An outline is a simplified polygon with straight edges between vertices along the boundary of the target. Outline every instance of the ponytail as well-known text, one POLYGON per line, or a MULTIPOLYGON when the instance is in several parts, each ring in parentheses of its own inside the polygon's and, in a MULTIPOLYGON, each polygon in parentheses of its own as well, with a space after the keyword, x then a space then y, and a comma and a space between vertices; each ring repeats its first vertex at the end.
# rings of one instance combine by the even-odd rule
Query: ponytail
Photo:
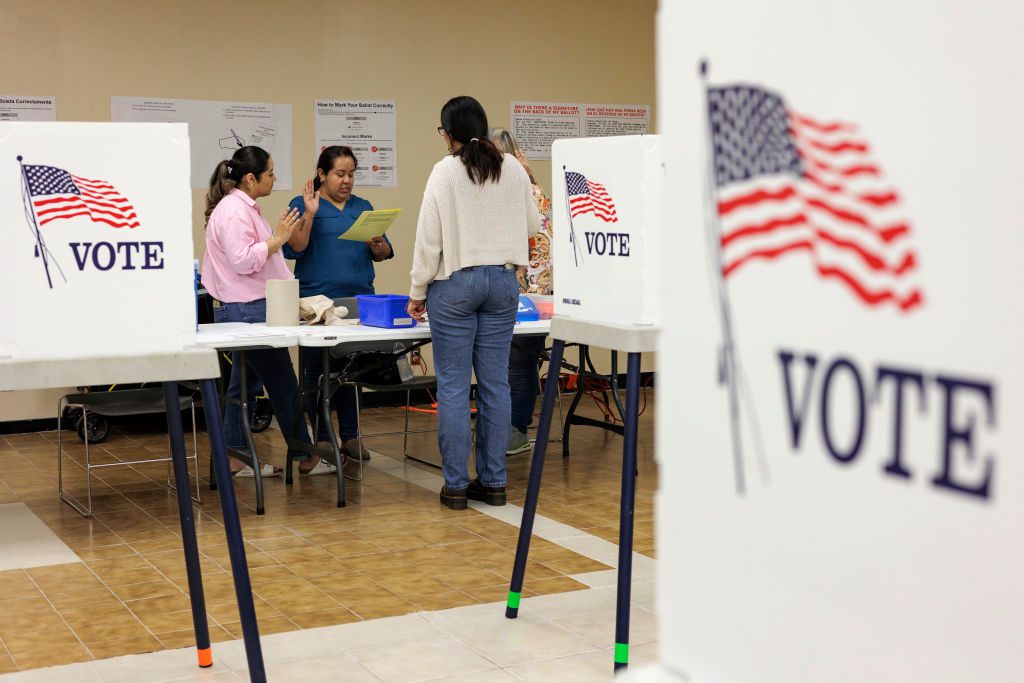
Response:
POLYGON ((223 197, 236 187, 237 183, 230 178, 230 166, 228 161, 224 160, 217 165, 211 177, 209 190, 206 196, 206 203, 205 220, 207 224, 214 209, 223 197))
POLYGON ((209 190, 206 197, 206 205, 205 218, 208 224, 211 215, 218 204, 231 190, 236 189, 244 177, 251 173, 257 178, 263 175, 269 167, 270 155, 260 147, 254 146, 245 146, 236 150, 231 159, 219 162, 215 168, 211 177, 209 190))
POLYGON ((503 161, 503 155, 490 140, 473 137, 457 151, 452 154, 458 156, 465 165, 469 176, 472 182, 482 185, 490 179, 497 183, 500 178, 503 161))
POLYGON ((459 96, 448 101, 441 110, 441 122, 443 130, 455 141, 462 145, 458 151, 451 153, 462 161, 472 182, 482 185, 489 180, 499 182, 503 160, 503 155, 487 137, 488 127, 486 113, 478 101, 468 96, 459 96))

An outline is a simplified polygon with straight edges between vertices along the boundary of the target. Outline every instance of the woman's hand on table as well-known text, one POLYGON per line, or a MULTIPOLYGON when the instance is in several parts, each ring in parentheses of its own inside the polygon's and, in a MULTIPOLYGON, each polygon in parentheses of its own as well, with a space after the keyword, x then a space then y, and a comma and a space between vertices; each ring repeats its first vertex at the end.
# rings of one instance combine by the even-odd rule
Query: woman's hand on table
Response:
POLYGON ((407 305, 407 311, 410 316, 418 322, 422 323, 426 322, 426 315, 427 309, 425 300, 420 300, 410 299, 407 305))

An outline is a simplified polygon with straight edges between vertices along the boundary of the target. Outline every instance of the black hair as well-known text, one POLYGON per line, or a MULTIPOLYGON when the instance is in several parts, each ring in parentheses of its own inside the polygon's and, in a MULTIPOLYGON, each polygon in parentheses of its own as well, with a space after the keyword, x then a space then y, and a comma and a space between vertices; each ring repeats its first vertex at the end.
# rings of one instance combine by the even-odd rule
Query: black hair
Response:
MULTIPOLYGON (((330 173, 337 159, 343 157, 351 158, 356 168, 358 168, 358 161, 351 147, 334 145, 326 147, 321 153, 317 162, 317 169, 323 171, 325 175, 330 173)), ((313 180, 314 191, 318 190, 322 183, 317 173, 313 180)))
POLYGON ((221 161, 215 168, 210 180, 210 185, 206 200, 206 210, 205 215, 207 223, 216 205, 232 190, 236 188, 247 174, 252 173, 257 179, 267 171, 270 159, 270 154, 258 146, 245 146, 236 150, 230 160, 221 161))
POLYGON ((441 127, 453 140, 462 144, 461 148, 452 152, 453 156, 459 157, 466 167, 471 181, 482 185, 489 180, 496 182, 500 179, 503 155, 488 138, 488 123, 485 111, 477 100, 469 96, 459 96, 449 100, 441 109, 441 127))

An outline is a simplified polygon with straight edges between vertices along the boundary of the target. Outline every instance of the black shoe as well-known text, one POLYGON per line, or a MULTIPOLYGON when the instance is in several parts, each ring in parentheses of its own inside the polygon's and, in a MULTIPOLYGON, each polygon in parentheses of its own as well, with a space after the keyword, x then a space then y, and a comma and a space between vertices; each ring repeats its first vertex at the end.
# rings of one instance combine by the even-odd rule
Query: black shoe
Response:
POLYGON ((450 509, 455 510, 464 510, 468 507, 467 489, 456 490, 451 489, 446 485, 441 488, 440 497, 440 502, 450 509))
POLYGON ((470 483, 465 493, 469 499, 480 501, 492 506, 503 506, 507 503, 506 496, 506 486, 494 487, 486 486, 480 483, 479 479, 474 479, 470 483))

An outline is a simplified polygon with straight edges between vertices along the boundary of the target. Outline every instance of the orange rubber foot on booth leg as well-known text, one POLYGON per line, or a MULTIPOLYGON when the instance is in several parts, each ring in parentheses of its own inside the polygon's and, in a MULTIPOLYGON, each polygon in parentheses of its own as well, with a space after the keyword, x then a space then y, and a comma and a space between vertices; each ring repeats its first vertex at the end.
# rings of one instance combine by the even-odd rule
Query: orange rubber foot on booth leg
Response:
POLYGON ((197 649, 199 667, 206 668, 213 666, 212 648, 208 648, 202 649, 197 649))

